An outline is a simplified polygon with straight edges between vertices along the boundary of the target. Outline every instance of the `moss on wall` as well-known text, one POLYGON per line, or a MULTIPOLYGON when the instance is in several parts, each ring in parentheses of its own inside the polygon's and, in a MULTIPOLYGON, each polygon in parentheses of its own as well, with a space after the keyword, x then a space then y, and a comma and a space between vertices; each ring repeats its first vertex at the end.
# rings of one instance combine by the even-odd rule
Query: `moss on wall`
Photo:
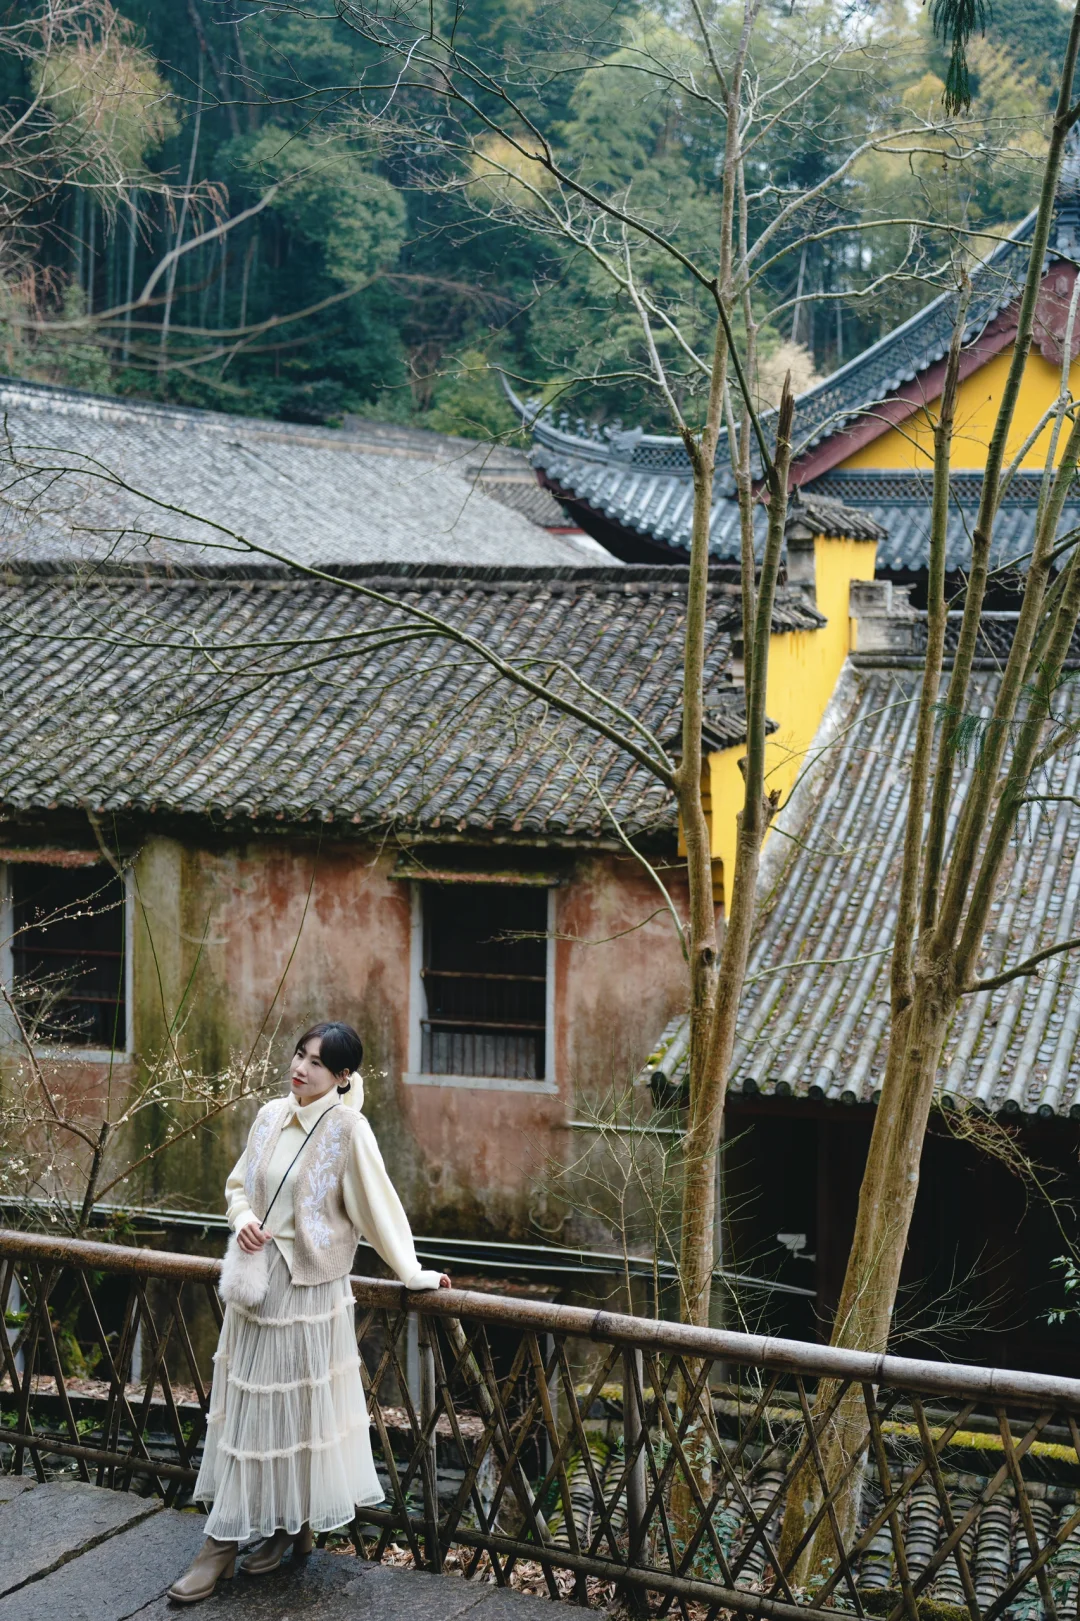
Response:
MULTIPOLYGON (((685 990, 678 940, 650 881, 631 860, 607 852, 579 858, 570 881, 556 893, 556 1093, 411 1085, 404 1079, 408 1057, 411 919, 408 886, 390 877, 395 856, 356 845, 256 841, 211 849, 156 836, 147 840, 136 867, 135 1040, 144 1074, 173 1040, 182 1059, 204 1073, 237 1066, 250 1053, 268 1061, 271 1086, 279 1088, 296 1035, 317 1018, 340 1017, 358 1026, 365 1043, 366 1110, 417 1231, 490 1237, 521 1236, 533 1230, 546 1162, 576 1151, 568 1125, 580 1093, 632 1082, 662 1025, 683 1005, 685 990)), ((162 1203, 220 1210, 225 1176, 241 1149, 256 1105, 247 1102, 162 1157, 144 1189, 162 1203)), ((143 1118, 148 1137, 163 1126, 152 1114, 143 1118)))

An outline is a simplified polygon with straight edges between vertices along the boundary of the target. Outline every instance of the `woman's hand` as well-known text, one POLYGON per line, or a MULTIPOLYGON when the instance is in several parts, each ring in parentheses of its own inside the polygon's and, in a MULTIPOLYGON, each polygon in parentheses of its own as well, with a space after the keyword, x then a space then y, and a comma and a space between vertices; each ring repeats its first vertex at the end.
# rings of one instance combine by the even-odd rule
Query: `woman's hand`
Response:
POLYGON ((451 1281, 448 1275, 444 1273, 440 1275, 439 1286, 440 1289, 449 1288, 451 1287, 451 1281))
POLYGON ((271 1235, 263 1230, 256 1222, 246 1222, 237 1231, 236 1236, 238 1245, 245 1253, 254 1254, 261 1250, 269 1240, 271 1235))

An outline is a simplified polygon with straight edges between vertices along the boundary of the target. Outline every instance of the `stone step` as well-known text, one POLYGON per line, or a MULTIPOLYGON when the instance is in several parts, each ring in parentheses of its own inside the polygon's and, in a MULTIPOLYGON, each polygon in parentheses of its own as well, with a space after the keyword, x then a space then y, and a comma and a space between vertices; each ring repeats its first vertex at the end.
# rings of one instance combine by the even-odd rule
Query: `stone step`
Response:
POLYGON ((40 1578, 75 1556, 127 1527, 160 1512, 161 1503, 126 1493, 114 1492, 79 1483, 53 1482, 20 1491, 0 1506, 0 1597, 40 1578))
MULTIPOLYGON (((191 1561, 204 1539, 203 1516, 157 1507, 156 1513, 76 1554, 43 1578, 31 1581, 0 1600, 0 1621, 122 1621, 162 1596, 174 1577, 191 1561)), ((180 1612, 172 1608, 173 1621, 180 1612)))
MULTIPOLYGON (((559 1610, 548 1601, 446 1576, 365 1563, 351 1557, 317 1552, 293 1569, 289 1560, 274 1575, 254 1578, 238 1574, 233 1581, 220 1583, 213 1597, 197 1606, 198 1621, 559 1621, 559 1610)), ((165 1598, 159 1598, 131 1616, 131 1621, 177 1621, 181 1612, 165 1598)), ((25 1621, 37 1621, 37 1613, 25 1616, 25 1621)))
MULTIPOLYGON (((204 1538, 204 1518, 200 1514, 163 1508, 158 1501, 77 1483, 39 1484, 0 1476, 0 1621, 176 1621, 185 1612, 166 1599, 167 1586, 188 1566, 204 1538)), ((463 1579, 374 1564, 349 1556, 318 1551, 304 1561, 287 1559, 278 1573, 256 1578, 239 1573, 191 1613, 200 1621, 558 1621, 551 1602, 463 1579)))

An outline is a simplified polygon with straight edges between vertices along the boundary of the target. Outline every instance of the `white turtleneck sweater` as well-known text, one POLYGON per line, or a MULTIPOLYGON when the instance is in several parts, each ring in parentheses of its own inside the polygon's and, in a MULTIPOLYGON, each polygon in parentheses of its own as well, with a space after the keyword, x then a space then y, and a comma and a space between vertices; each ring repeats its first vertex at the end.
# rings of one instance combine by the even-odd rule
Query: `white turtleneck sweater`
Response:
MULTIPOLYGON (((420 1268, 407 1216, 386 1170, 374 1133, 365 1117, 360 1114, 343 1180, 343 1202, 352 1225, 401 1281, 414 1290, 438 1288, 441 1273, 420 1268)), ((283 1178, 284 1184, 269 1214, 269 1230, 287 1265, 292 1269, 294 1230, 293 1191, 298 1167, 289 1169, 294 1157, 321 1116, 341 1101, 335 1088, 304 1106, 288 1097, 289 1114, 271 1158, 267 1174, 267 1196, 272 1199, 283 1178)), ((244 1193, 248 1154, 245 1150, 226 1181, 227 1220, 235 1232, 246 1223, 259 1222, 244 1193)))

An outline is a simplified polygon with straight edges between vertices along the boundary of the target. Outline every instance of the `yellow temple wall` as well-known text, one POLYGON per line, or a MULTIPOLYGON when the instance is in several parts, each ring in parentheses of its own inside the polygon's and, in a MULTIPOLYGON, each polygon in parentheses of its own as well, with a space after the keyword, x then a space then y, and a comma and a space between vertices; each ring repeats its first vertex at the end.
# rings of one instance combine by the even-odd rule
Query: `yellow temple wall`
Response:
MULTIPOLYGON (((772 634, 770 642, 766 707, 768 715, 779 724, 766 746, 766 791, 778 789, 782 805, 806 762, 806 751, 815 736, 851 646, 849 591, 851 581, 874 578, 876 543, 818 536, 814 540, 816 602, 827 623, 819 629, 772 634)), ((743 778, 737 762, 746 753, 744 743, 707 755, 708 793, 716 897, 719 901, 724 875, 734 871, 738 815, 744 800, 743 778)))
MULTIPOLYGON (((981 470, 1011 359, 1011 350, 1006 349, 964 380, 958 393, 952 462, 957 470, 981 470)), ((837 466, 839 470, 925 469, 932 465, 933 452, 932 433, 940 408, 940 395, 899 426, 888 429, 837 466)), ((1028 359, 1006 452, 1007 459, 1011 459, 1058 396, 1061 376, 1060 367, 1047 361, 1036 349, 1028 359)), ((1045 463, 1051 429, 1048 425, 1021 461, 1024 468, 1041 469, 1045 463)), ((1080 359, 1072 365, 1071 384, 1074 396, 1080 391, 1080 359)))

